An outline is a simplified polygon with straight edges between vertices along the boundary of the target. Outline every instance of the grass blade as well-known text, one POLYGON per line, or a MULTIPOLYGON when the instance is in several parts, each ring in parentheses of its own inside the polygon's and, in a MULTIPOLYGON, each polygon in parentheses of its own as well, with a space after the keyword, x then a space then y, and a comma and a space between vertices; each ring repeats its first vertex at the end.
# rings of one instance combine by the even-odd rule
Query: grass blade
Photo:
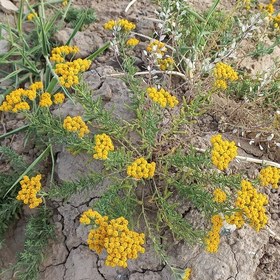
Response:
POLYGON ((27 125, 20 127, 6 133, 0 136, 0 140, 1 140, 7 137, 17 133, 20 132, 21 132, 27 129, 27 127, 28 129, 30 125, 27 125))
POLYGON ((9 189, 6 193, 3 198, 5 198, 10 191, 16 186, 23 177, 24 176, 38 164, 45 156, 50 150, 51 148, 51 144, 49 144, 45 150, 40 154, 40 156, 35 159, 32 163, 19 177, 9 189))
POLYGON ((101 54, 107 49, 109 48, 110 44, 110 42, 108 42, 106 43, 96 51, 86 58, 89 60, 93 60, 101 54))
POLYGON ((86 14, 83 14, 79 20, 75 28, 69 38, 67 42, 66 41, 66 45, 68 45, 72 42, 71 41, 79 30, 80 30, 81 26, 82 26, 85 19, 86 14))

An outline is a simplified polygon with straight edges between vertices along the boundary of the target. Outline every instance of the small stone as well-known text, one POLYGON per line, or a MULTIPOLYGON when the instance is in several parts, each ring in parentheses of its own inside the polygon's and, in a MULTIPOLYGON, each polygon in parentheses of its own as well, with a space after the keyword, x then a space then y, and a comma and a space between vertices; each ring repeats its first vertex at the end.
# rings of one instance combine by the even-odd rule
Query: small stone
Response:
POLYGON ((83 106, 77 103, 75 104, 70 100, 68 100, 64 103, 58 108, 52 111, 52 113, 53 115, 64 119, 64 118, 68 116, 68 115, 72 117, 79 115, 83 115, 84 111, 83 106))
MULTIPOLYGON (((94 33, 90 32, 81 32, 79 30, 71 41, 71 45, 75 45, 75 46, 79 47, 79 52, 76 56, 77 58, 82 57, 86 57, 88 56, 103 45, 103 41, 101 37, 94 33)), ((73 29, 69 28, 65 28, 65 29, 58 31, 55 36, 55 40, 61 44, 65 45, 71 35, 73 31, 73 29)))
POLYGON ((274 220, 278 220, 279 219, 278 214, 274 213, 271 215, 271 218, 274 220))
POLYGON ((82 74, 82 76, 84 80, 87 84, 90 90, 96 90, 100 87, 102 83, 99 75, 96 70, 90 70, 92 71, 88 71, 82 74))
POLYGON ((0 0, 0 10, 1 10, 6 13, 17 12, 18 10, 18 9, 11 1, 7 0, 0 0))

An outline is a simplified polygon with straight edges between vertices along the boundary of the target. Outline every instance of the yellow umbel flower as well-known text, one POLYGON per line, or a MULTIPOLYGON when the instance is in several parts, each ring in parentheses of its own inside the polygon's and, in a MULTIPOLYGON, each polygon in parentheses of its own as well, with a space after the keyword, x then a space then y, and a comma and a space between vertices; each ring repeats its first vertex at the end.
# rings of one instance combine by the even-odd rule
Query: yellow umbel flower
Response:
POLYGON ((155 162, 148 163, 143 157, 136 159, 132 164, 127 167, 127 175, 137 179, 141 179, 143 178, 145 179, 153 177, 154 175, 156 165, 155 162))
POLYGON ((184 274, 184 275, 182 280, 189 280, 191 275, 191 268, 186 268, 184 274))
POLYGON ((68 0, 64 0, 62 3, 62 4, 64 7, 67 6, 68 2, 68 0))
POLYGON ((251 0, 243 0, 245 8, 248 10, 250 10, 251 0))
POLYGON ((257 231, 263 228, 267 223, 268 219, 266 214, 266 210, 264 206, 267 205, 268 201, 267 197, 263 194, 258 192, 252 185, 251 183, 245 180, 242 180, 241 185, 241 189, 238 193, 237 200, 236 198, 235 206, 241 209, 246 217, 248 218, 251 226, 257 231))
POLYGON ((135 38, 131 38, 127 40, 126 45, 132 47, 133 47, 139 44, 139 40, 135 38))
POLYGON ((279 28, 280 26, 280 13, 278 14, 271 19, 273 19, 274 27, 275 28, 279 28))
POLYGON ((25 101, 27 96, 30 100, 34 100, 36 96, 36 92, 29 90, 25 90, 21 88, 19 88, 6 95, 5 99, 1 105, 0 107, 0 111, 7 112, 12 112, 17 113, 15 112, 30 110, 30 108, 29 104, 25 101))
POLYGON ((65 56, 71 54, 75 55, 75 54, 79 52, 79 48, 76 46, 59 46, 61 47, 56 47, 52 49, 51 54, 50 60, 55 62, 56 63, 61 63, 65 62, 65 56))
POLYGON ((104 29, 108 30, 112 30, 114 29, 119 30, 125 32, 130 32, 130 31, 135 29, 136 27, 137 26, 133 23, 125 19, 120 19, 116 20, 110 20, 103 25, 104 29))
POLYGON ((23 176, 23 179, 20 181, 21 189, 18 193, 16 199, 20 201, 23 201, 24 204, 28 204, 31 209, 36 207, 40 205, 42 202, 42 198, 38 197, 37 198, 37 194, 41 189, 41 184, 40 179, 41 181, 41 176, 39 173, 37 176, 30 178, 27 176, 23 176))
POLYGON ((220 242, 220 231, 222 227, 223 223, 223 221, 220 215, 213 215, 211 219, 212 227, 211 229, 208 233, 206 238, 205 239, 206 251, 210 253, 214 253, 218 251, 218 249, 220 242))
POLYGON ((97 218, 96 213, 98 212, 96 212, 91 209, 88 210, 83 212, 80 218, 80 223, 87 225, 90 224, 91 219, 97 218))
POLYGON ((237 147, 233 141, 232 142, 225 140, 223 140, 221 135, 217 133, 217 135, 212 136, 211 140, 212 146, 212 162, 217 168, 221 170, 225 170, 228 166, 231 161, 237 156, 237 147))
POLYGON ((228 86, 228 83, 234 81, 238 80, 238 73, 230 66, 224 63, 220 62, 216 64, 214 70, 214 74, 215 80, 214 87, 225 90, 228 86))
POLYGON ((280 180, 280 169, 277 169, 279 168, 268 166, 270 167, 266 167, 261 170, 259 175, 259 179, 261 183, 261 185, 266 187, 270 185, 274 188, 278 188, 278 184, 280 180))
POLYGON ((218 203, 222 203, 226 201, 227 197, 226 193, 222 190, 223 189, 218 188, 216 189, 215 189, 213 193, 214 197, 214 199, 213 200, 218 203))
POLYGON ((172 57, 168 57, 164 59, 158 59, 157 62, 159 66, 159 67, 162 71, 171 70, 172 70, 174 63, 174 61, 172 57))
POLYGON ((146 49, 149 53, 154 54, 156 55, 158 59, 162 58, 162 57, 167 51, 167 49, 165 43, 161 42, 157 40, 152 40, 148 45, 146 48, 146 49))
POLYGON ((40 80, 39 82, 36 82, 30 85, 29 89, 33 91, 42 90, 43 88, 43 84, 40 80))
POLYGON ((108 155, 109 151, 114 151, 114 146, 112 141, 110 137, 107 135, 103 133, 104 134, 95 135, 95 142, 93 158, 96 159, 100 159, 104 160, 108 158, 108 155))
POLYGON ((71 62, 59 63, 55 65, 55 73, 60 76, 59 79, 61 85, 67 87, 65 88, 69 88, 73 86, 73 85, 77 85, 79 82, 78 74, 82 72, 84 72, 89 69, 91 62, 90 60, 84 59, 78 59, 71 62))
POLYGON ((243 216, 242 212, 235 212, 235 213, 229 216, 227 215, 226 214, 225 219, 227 223, 236 225, 237 228, 242 228, 245 222, 243 216))
POLYGON ((27 20, 30 21, 31 21, 38 16, 36 12, 32 13, 29 13, 27 16, 27 20))
POLYGON ((52 104, 51 96, 50 93, 46 92, 44 94, 43 92, 41 96, 40 97, 39 106, 42 107, 50 107, 52 104))
POLYGON ((81 219, 83 224, 89 224, 91 220, 95 223, 95 229, 90 230, 87 241, 90 249, 95 251, 99 254, 101 254, 102 250, 106 250, 107 254, 105 262, 106 265, 114 267, 117 266, 123 267, 127 267, 127 261, 130 259, 135 259, 138 257, 138 253, 144 253, 145 249, 141 246, 145 243, 145 236, 142 232, 141 234, 135 232, 128 229, 128 221, 124 217, 120 217, 109 221, 107 216, 100 215, 97 211, 88 210, 83 213, 81 219))
POLYGON ((85 134, 87 134, 90 132, 87 126, 80 116, 72 117, 68 116, 64 119, 63 128, 68 131, 77 133, 79 138, 83 138, 85 134))
POLYGON ((59 92, 59 93, 54 94, 54 103, 57 104, 61 104, 63 103, 65 99, 65 95, 64 94, 59 92))
POLYGON ((162 107, 164 108, 168 106, 168 107, 172 108, 176 106, 179 103, 176 97, 171 95, 170 93, 162 88, 158 90, 154 87, 150 87, 146 89, 148 96, 156 103, 157 103, 162 107))

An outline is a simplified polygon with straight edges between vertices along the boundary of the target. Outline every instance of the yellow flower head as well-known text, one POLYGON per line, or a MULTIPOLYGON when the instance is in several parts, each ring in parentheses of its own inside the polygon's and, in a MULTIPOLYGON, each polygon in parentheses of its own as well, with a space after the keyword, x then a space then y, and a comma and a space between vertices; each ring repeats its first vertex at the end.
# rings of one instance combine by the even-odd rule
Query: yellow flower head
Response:
POLYGON ((168 106, 168 107, 172 108, 176 106, 179 103, 176 97, 171 95, 170 93, 162 88, 158 90, 154 87, 150 87, 146 89, 148 96, 156 103, 157 103, 162 107, 164 108, 168 106))
POLYGON ((226 201, 227 197, 226 193, 222 190, 222 189, 219 188, 215 189, 213 193, 214 197, 214 201, 218 203, 222 203, 226 201))
POLYGON ((79 79, 78 74, 84 72, 89 69, 90 65, 91 65, 91 61, 86 59, 76 59, 76 60, 69 62, 61 63, 57 63, 55 66, 55 73, 60 76, 59 79, 61 85, 67 88, 69 88, 79 83, 79 79))
POLYGON ((35 13, 30 13, 27 15, 27 19, 28 21, 32 21, 34 18, 38 17, 37 13, 33 12, 35 13))
POLYGON ((155 162, 149 163, 142 157, 137 159, 132 163, 132 164, 127 167, 127 172, 128 176, 130 176, 136 179, 140 179, 144 178, 145 179, 153 177, 154 175, 156 165, 155 162))
POLYGON ((99 134, 95 136, 95 142, 93 158, 96 159, 102 159, 104 160, 108 158, 108 155, 109 151, 114 151, 114 146, 112 141, 110 137, 107 135, 103 133, 104 134, 99 134))
POLYGON ((210 253, 214 253, 218 251, 218 249, 220 242, 220 231, 222 227, 223 223, 223 221, 220 215, 215 215, 211 217, 212 226, 211 230, 208 233, 205 239, 206 251, 210 253))
POLYGON ((27 98, 30 100, 34 100, 36 97, 36 91, 29 89, 26 90, 22 88, 19 88, 6 95, 5 99, 1 105, 0 106, 0 111, 7 112, 13 112, 15 113, 21 111, 25 111, 30 110, 30 105, 26 102, 27 98))
POLYGON ((44 93, 42 93, 40 97, 39 106, 42 107, 50 107, 52 104, 51 96, 50 93, 46 92, 44 93))
POLYGON ((57 93, 55 94, 54 95, 54 103, 57 104, 61 104, 63 103, 65 99, 65 95, 62 93, 57 93))
POLYGON ((184 274, 184 275, 182 280, 189 280, 191 275, 191 268, 186 268, 184 274))
POLYGON ((164 59, 158 59, 157 62, 159 66, 159 67, 162 71, 171 70, 172 70, 174 63, 174 61, 172 57, 168 57, 164 59))
POLYGON ((41 190, 41 176, 39 173, 37 176, 30 178, 27 176, 23 176, 23 179, 20 181, 21 189, 18 193, 16 199, 23 202, 24 204, 28 204, 31 209, 36 207, 40 205, 42 203, 42 199, 41 197, 37 197, 37 193, 41 190))
POLYGON ((68 54, 72 54, 74 55, 79 52, 79 48, 76 46, 59 46, 61 47, 56 47, 52 49, 51 54, 50 60, 55 62, 56 63, 60 63, 65 62, 65 56, 70 55, 68 54))
POLYGON ((79 138, 83 138, 85 134, 89 134, 90 132, 88 127, 82 119, 81 116, 72 117, 68 116, 64 119, 63 126, 63 128, 68 131, 73 132, 74 132, 79 135, 78 136, 79 138))
POLYGON ((128 221, 124 217, 120 217, 116 219, 109 220, 107 216, 102 216, 97 212, 90 209, 82 214, 81 218, 81 222, 85 224, 89 224, 91 220, 95 223, 95 228, 90 230, 87 241, 90 249, 96 251, 99 255, 105 249, 107 253, 107 257, 104 264, 113 267, 117 266, 126 268, 128 259, 135 259, 138 257, 138 253, 144 253, 145 249, 142 247, 145 242, 145 236, 142 232, 141 234, 135 232, 128 229, 128 221))
POLYGON ((227 223, 236 225, 237 228, 242 228, 245 222, 243 216, 242 212, 235 212, 235 213, 229 216, 227 215, 226 214, 225 219, 227 223))
POLYGON ((214 76, 215 80, 214 87, 225 90, 228 86, 228 83, 234 81, 238 80, 238 73, 230 66, 224 63, 220 62, 218 63, 217 63, 214 69, 214 76))
POLYGON ((280 169, 273 167, 269 166, 264 168, 260 171, 259 178, 261 185, 266 187, 270 185, 274 188, 278 188, 278 186, 280 179, 280 169))
POLYGON ((125 19, 119 19, 117 20, 110 20, 104 24, 103 28, 107 30, 111 30, 115 29, 118 30, 125 32, 130 32, 130 31, 135 29, 136 28, 135 24, 125 19))
POLYGON ((132 47, 133 47, 139 44, 139 40, 135 38, 131 38, 127 40, 126 45, 132 47))
POLYGON ((148 52, 156 55, 158 59, 162 58, 162 57, 167 51, 167 49, 165 43, 161 42, 157 40, 152 40, 148 45, 146 49, 148 52))
POLYGON ((242 212, 249 220, 251 227, 258 231, 264 227, 267 223, 268 219, 266 214, 266 210, 264 206, 267 205, 268 201, 267 197, 263 194, 258 192, 252 185, 251 183, 245 180, 242 180, 241 185, 241 189, 238 193, 237 200, 236 198, 235 206, 242 210, 242 212))
POLYGON ((232 142, 225 140, 223 140, 221 135, 217 133, 217 135, 212 136, 211 140, 212 146, 212 155, 211 160, 212 158, 212 162, 218 169, 222 170, 225 170, 228 166, 231 161, 237 156, 237 147, 233 141, 232 142))

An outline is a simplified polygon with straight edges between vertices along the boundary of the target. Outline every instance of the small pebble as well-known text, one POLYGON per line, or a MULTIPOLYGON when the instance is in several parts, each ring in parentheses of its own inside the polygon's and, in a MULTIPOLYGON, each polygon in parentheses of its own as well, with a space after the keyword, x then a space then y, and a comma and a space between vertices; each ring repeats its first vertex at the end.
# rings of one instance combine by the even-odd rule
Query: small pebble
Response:
POLYGON ((279 219, 278 214, 274 213, 273 213, 271 217, 272 217, 273 220, 278 220, 279 219))

